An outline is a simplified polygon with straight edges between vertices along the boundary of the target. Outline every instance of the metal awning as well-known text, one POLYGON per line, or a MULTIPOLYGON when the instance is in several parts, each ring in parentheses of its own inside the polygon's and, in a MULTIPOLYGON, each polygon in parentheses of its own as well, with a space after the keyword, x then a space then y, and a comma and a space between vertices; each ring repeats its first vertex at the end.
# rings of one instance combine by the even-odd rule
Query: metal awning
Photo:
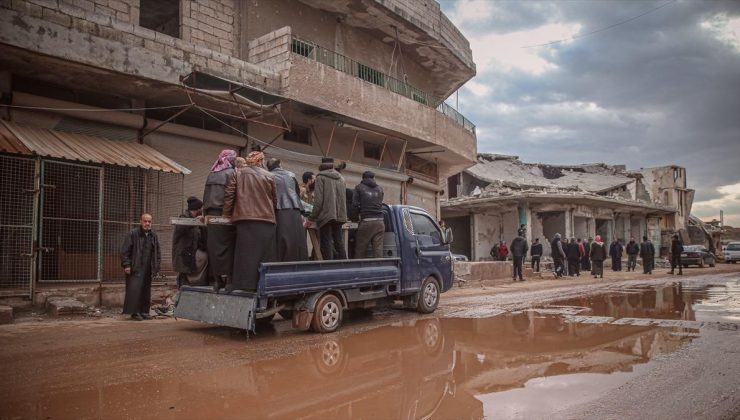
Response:
POLYGON ((15 154, 38 156, 86 162, 106 164, 141 168, 181 174, 191 174, 190 170, 177 163, 153 148, 143 144, 110 140, 88 135, 63 132, 24 125, 6 121, 0 120, 0 151, 15 154))
POLYGON ((181 78, 182 83, 186 86, 200 91, 204 91, 211 94, 218 94, 235 95, 243 103, 258 108, 271 107, 287 101, 288 99, 275 94, 266 92, 260 89, 235 82, 205 73, 195 71, 181 78))

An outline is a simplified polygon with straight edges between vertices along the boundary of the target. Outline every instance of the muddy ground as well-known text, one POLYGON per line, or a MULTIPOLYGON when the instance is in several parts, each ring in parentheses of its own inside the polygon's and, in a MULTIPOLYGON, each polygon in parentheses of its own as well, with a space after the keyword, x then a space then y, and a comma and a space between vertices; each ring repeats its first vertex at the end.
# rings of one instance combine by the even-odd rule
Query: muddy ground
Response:
POLYGON ((429 317, 399 310, 349 313, 338 333, 323 335, 291 330, 289 321, 279 320, 249 339, 243 332, 174 319, 134 322, 117 315, 55 319, 33 316, 0 327, 0 418, 343 418, 644 418, 648 417, 733 418, 740 416, 740 267, 724 265, 713 268, 685 270, 685 276, 668 276, 663 269, 652 275, 607 272, 604 281, 591 278, 531 279, 527 282, 456 288, 443 295, 439 309, 429 317))

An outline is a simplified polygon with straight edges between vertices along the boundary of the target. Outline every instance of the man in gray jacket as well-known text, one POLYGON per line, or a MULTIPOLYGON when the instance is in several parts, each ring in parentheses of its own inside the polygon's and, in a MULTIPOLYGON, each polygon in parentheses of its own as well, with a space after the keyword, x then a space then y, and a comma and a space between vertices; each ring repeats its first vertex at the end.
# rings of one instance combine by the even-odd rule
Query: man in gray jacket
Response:
POLYGON ((273 174, 276 186, 277 204, 275 215, 276 219, 276 229, 277 261, 283 262, 288 261, 304 261, 308 259, 306 235, 302 222, 303 207, 299 195, 300 188, 294 174, 282 168, 280 159, 272 158, 267 161, 267 169, 273 174))
POLYGON ((315 223, 319 229, 320 239, 320 247, 323 259, 327 260, 338 259, 347 259, 346 254, 343 235, 342 226, 347 220, 346 195, 346 184, 340 173, 335 170, 332 158, 323 158, 315 181, 314 196, 314 206, 309 220, 315 223))

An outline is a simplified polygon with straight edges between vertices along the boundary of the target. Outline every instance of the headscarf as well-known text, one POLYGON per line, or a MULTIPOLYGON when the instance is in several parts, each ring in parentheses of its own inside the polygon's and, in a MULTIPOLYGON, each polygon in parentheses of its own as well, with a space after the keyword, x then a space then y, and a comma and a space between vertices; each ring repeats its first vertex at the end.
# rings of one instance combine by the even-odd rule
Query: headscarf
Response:
POLYGON ((600 235, 596 235, 593 241, 599 245, 603 245, 603 243, 600 235))
POLYGON ((234 150, 226 149, 221 151, 217 160, 213 165, 210 172, 219 172, 228 169, 233 168, 233 162, 238 154, 234 150))
POLYGON ((261 166, 265 156, 264 153, 257 151, 253 151, 248 154, 248 155, 246 159, 246 165, 251 167, 256 166, 261 166))

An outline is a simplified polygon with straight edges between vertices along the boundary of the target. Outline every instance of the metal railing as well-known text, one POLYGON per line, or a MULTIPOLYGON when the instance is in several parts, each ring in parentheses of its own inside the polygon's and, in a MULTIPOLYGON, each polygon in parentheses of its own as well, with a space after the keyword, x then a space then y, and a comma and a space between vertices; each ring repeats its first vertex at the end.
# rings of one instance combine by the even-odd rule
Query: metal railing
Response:
POLYGON ((355 61, 345 56, 306 40, 292 35, 291 52, 319 62, 337 70, 385 88, 395 93, 431 107, 438 103, 437 110, 456 122, 468 131, 475 134, 475 125, 456 110, 448 105, 439 98, 371 67, 355 61))

